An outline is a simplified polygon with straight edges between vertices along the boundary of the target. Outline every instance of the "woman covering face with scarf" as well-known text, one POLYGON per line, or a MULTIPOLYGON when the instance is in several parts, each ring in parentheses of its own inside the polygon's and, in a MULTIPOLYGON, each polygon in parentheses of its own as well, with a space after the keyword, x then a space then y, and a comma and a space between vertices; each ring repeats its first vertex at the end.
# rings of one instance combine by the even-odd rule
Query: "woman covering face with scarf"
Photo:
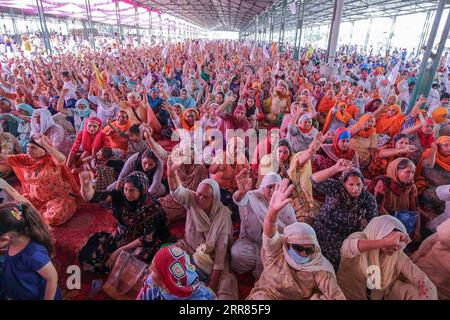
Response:
POLYGON ((321 250, 314 231, 309 225, 300 222, 291 224, 284 229, 283 234, 279 233, 277 228, 278 212, 284 208, 290 201, 289 196, 293 187, 288 187, 289 182, 286 178, 282 183, 276 186, 272 195, 264 222, 263 241, 263 251, 262 260, 264 268, 260 278, 247 299, 252 300, 268 299, 273 300, 293 300, 318 299, 341 300, 345 298, 337 283, 334 270, 329 261, 321 254, 321 250))
POLYGON ((437 300, 437 294, 436 287, 422 270, 410 260, 403 250, 410 241, 406 229, 400 220, 388 215, 373 218, 362 232, 353 233, 344 242, 342 246, 342 258, 338 274, 338 282, 347 298, 353 300, 437 300), (376 275, 373 282, 368 281, 368 275, 373 274, 374 270, 376 275))
MULTIPOLYGON (((241 218, 241 230, 239 238, 233 245, 231 249, 231 265, 234 271, 240 274, 246 273, 251 271, 255 278, 259 278, 263 269, 263 265, 260 258, 262 245, 261 238, 264 219, 268 209, 268 205, 272 195, 275 186, 281 183, 282 179, 278 174, 272 173, 266 175, 258 189, 252 191, 253 181, 250 170, 245 169, 240 172, 236 178, 239 188, 233 195, 233 201, 238 205, 241 218)), ((287 206, 282 209, 279 215, 278 227, 281 234, 288 225, 296 222, 295 212, 289 203, 287 206)))

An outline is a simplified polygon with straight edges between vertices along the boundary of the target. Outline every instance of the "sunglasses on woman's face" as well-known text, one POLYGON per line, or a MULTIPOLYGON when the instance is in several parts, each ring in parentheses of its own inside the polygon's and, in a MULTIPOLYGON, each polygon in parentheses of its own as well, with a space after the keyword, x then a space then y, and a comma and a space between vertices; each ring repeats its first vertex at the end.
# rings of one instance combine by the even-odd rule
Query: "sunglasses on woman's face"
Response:
POLYGON ((315 251, 314 245, 313 247, 307 247, 309 248, 296 244, 291 244, 291 247, 295 250, 299 252, 304 252, 308 255, 312 255, 315 251))

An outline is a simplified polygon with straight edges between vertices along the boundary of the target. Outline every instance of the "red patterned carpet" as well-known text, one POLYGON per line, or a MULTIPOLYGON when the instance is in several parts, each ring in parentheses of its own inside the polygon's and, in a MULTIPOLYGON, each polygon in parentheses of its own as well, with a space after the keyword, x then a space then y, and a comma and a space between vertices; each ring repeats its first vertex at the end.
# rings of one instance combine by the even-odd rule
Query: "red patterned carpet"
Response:
MULTIPOLYGON (((73 218, 63 225, 55 228, 51 230, 56 242, 55 256, 52 260, 58 272, 59 278, 59 286, 65 300, 102 300, 110 298, 102 291, 94 296, 90 294, 93 280, 100 280, 104 282, 108 276, 97 275, 81 271, 81 289, 68 290, 66 282, 70 274, 67 273, 67 268, 72 265, 79 266, 78 253, 93 233, 101 231, 113 232, 115 228, 115 221, 111 214, 111 210, 106 209, 97 204, 80 202, 79 207, 73 218)), ((254 285, 254 278, 250 275, 243 275, 238 276, 239 290, 239 299, 245 299, 254 285)), ((171 233, 179 239, 184 236, 184 221, 177 221, 170 226, 171 233)), ((178 143, 168 140, 158 141, 166 150, 170 151, 178 143)), ((10 184, 21 192, 21 187, 18 181, 15 177, 7 179, 10 184)), ((237 239, 239 232, 239 223, 234 224, 234 238, 237 239)))
MULTIPOLYGON (((56 242, 56 254, 53 260, 59 275, 59 286, 61 289, 65 300, 99 300, 108 299, 108 297, 102 290, 98 295, 94 296, 90 295, 92 280, 106 280, 106 276, 97 275, 85 272, 81 272, 81 290, 68 290, 66 284, 69 274, 65 273, 70 265, 74 265, 79 266, 78 258, 78 252, 93 233, 100 231, 105 231, 112 232, 115 227, 115 222, 110 211, 96 204, 82 203, 74 217, 65 224, 52 229, 56 242)), ((239 298, 244 299, 249 293, 255 281, 251 275, 242 275, 238 276, 239 290, 239 298)), ((179 238, 184 237, 184 225, 183 221, 179 221, 170 226, 172 234, 179 238)), ((239 233, 239 224, 234 224, 234 234, 236 238, 239 233)))

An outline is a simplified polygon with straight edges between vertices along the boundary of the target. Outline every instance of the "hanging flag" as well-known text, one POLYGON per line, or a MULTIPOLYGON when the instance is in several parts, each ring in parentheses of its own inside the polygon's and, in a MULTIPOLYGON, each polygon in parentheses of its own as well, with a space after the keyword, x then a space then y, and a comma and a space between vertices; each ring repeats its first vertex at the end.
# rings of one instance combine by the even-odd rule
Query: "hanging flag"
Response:
POLYGON ((306 54, 305 59, 309 59, 310 55, 312 54, 314 50, 311 44, 310 44, 309 48, 306 54))
POLYGON ((93 68, 95 72, 95 74, 96 80, 99 86, 103 89, 105 89, 106 88, 105 79, 103 79, 103 78, 95 63, 93 63, 93 68))
POLYGON ((290 5, 289 4, 292 15, 295 15, 296 13, 296 3, 294 0, 290 5))

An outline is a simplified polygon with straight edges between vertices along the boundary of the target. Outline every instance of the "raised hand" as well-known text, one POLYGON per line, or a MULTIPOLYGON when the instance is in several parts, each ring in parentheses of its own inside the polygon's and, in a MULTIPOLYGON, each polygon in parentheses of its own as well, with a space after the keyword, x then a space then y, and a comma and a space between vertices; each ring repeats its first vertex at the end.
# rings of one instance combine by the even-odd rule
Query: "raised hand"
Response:
POLYGON ((252 174, 250 169, 242 169, 236 177, 236 180, 238 188, 241 193, 247 193, 247 192, 252 190, 253 188, 253 179, 252 174))
POLYGON ((179 153, 180 152, 172 152, 170 156, 168 157, 167 162, 167 167, 169 174, 170 172, 173 173, 175 172, 181 167, 182 163, 182 158, 179 153))
POLYGON ((335 170, 339 172, 343 172, 353 167, 353 162, 350 160, 343 159, 339 159, 337 163, 334 166, 335 170))
POLYGON ((293 188, 294 190, 294 185, 289 185, 289 179, 283 179, 283 181, 279 184, 275 184, 274 190, 271 199, 269 203, 269 211, 279 212, 282 209, 288 204, 292 201, 289 197, 292 192, 293 188))
POLYGON ((422 95, 421 95, 418 100, 417 103, 422 104, 426 102, 427 100, 427 98, 422 95))
POLYGON ((39 134, 35 134, 33 137, 37 143, 38 143, 43 146, 43 147, 47 149, 47 148, 52 146, 52 144, 48 137, 41 133, 37 133, 39 134))

